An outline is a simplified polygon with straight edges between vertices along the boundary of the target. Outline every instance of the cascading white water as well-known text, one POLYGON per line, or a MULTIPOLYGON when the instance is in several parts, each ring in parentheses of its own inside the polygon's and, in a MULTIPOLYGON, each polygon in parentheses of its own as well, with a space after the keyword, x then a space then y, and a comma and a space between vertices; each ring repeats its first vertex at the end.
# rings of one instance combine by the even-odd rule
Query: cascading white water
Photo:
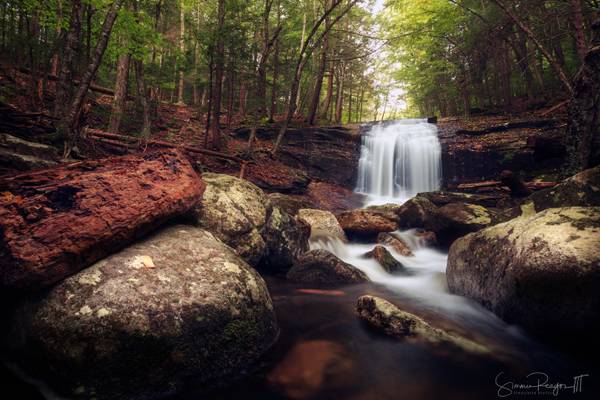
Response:
POLYGON ((437 127, 423 119, 414 119, 397 121, 390 124, 381 124, 373 126, 369 132, 363 136, 357 186, 356 191, 369 196, 369 204, 397 203, 405 201, 420 192, 434 191, 439 189, 441 181, 441 147, 437 134, 437 127))

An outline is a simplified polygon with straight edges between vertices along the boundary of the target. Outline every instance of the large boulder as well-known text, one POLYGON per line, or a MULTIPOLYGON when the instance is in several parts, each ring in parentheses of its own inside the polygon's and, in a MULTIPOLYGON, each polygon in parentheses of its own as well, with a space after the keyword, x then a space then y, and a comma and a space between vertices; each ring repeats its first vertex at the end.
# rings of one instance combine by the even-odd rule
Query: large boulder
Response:
POLYGON ((263 279, 231 249, 208 232, 195 226, 172 226, 143 241, 129 247, 64 280, 36 299, 28 301, 17 308, 8 341, 10 352, 26 370, 45 373, 44 379, 69 390, 68 397, 108 399, 113 398, 148 398, 175 392, 190 382, 203 388, 208 388, 252 366, 277 337, 278 330, 271 300, 263 279))
POLYGON ((211 232, 218 238, 233 248, 251 265, 255 266, 263 258, 267 251, 266 245, 260 233, 265 225, 272 206, 268 198, 260 188, 247 181, 223 174, 205 173, 202 177, 207 186, 201 203, 197 208, 197 222, 199 226, 211 232))
POLYGON ((520 324, 535 332, 549 336, 588 334, 598 331, 600 312, 600 232, 600 207, 570 207, 549 209, 531 216, 520 217, 466 236, 456 241, 450 249, 447 270, 448 286, 452 292, 474 299, 507 321, 520 324))
POLYGON ((347 234, 359 236, 375 236, 382 232, 391 232, 398 229, 398 224, 395 215, 391 215, 388 213, 365 209, 355 209, 338 214, 337 218, 342 228, 347 234))
POLYGON ((400 309, 398 307, 386 300, 375 296, 366 295, 359 298, 357 302, 356 309, 359 318, 375 329, 380 331, 385 334, 399 339, 436 346, 447 346, 457 348, 463 351, 479 354, 486 354, 490 351, 485 347, 468 339, 451 333, 431 325, 418 316, 400 309))
POLYGON ((353 266, 341 260, 327 250, 320 249, 306 252, 289 271, 287 275, 288 279, 295 282, 325 286, 332 286, 357 283, 361 283, 369 281, 365 273, 353 266))
POLYGON ((569 178, 553 188, 542 190, 531 195, 528 199, 532 202, 537 212, 550 208, 580 206, 600 206, 600 166, 583 171, 569 178))
POLYGON ((252 266, 263 264, 271 269, 286 270, 291 266, 295 258, 308 248, 308 231, 305 226, 279 208, 273 206, 268 196, 259 188, 248 181, 227 175, 210 173, 204 173, 203 178, 207 185, 201 204, 196 209, 196 221, 199 226, 211 232, 221 240, 233 248, 252 266))
POLYGON ((184 154, 173 148, 141 154, 90 160, 12 176, 0 181, 0 285, 3 290, 35 290, 47 287, 111 254, 170 220, 188 213, 200 203, 204 189, 204 184, 184 154))
POLYGON ((346 236, 335 215, 328 211, 312 209, 302 209, 298 211, 297 218, 310 226, 311 238, 316 238, 324 236, 329 236, 337 238, 343 241, 347 241, 346 236))

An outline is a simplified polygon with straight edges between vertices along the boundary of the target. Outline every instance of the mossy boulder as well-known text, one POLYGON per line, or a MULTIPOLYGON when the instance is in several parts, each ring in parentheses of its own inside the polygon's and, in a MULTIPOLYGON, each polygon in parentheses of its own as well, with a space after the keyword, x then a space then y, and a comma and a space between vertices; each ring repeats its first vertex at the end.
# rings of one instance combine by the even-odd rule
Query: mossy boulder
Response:
POLYGON ((46 293, 17 307, 8 342, 10 353, 21 366, 34 375, 41 374, 45 380, 67 390, 68 397, 108 399, 113 398, 143 398, 148 395, 157 396, 176 392, 190 382, 203 388, 209 388, 251 367, 276 338, 278 330, 271 300, 263 279, 229 247, 204 230, 196 227, 179 225, 168 228, 145 240, 130 246, 57 284, 46 293))
POLYGON ((195 217, 198 225, 211 232, 218 238, 236 250, 241 257, 253 266, 264 265, 271 270, 284 271, 290 268, 295 258, 308 249, 308 230, 305 225, 289 215, 279 207, 274 207, 270 199, 260 188, 248 181, 227 175, 210 173, 204 173, 203 178, 207 185, 201 204, 196 209, 195 217))
POLYGON ((316 238, 324 236, 328 236, 337 238, 345 242, 347 239, 345 234, 334 214, 328 211, 313 209, 300 209, 297 215, 298 220, 304 222, 310 226, 310 234, 311 238, 316 238))
POLYGON ((531 195, 526 201, 533 204, 536 212, 550 208, 580 206, 600 206, 600 166, 583 171, 567 179, 555 187, 539 191, 531 195))
POLYGON ((333 254, 325 250, 320 249, 306 252, 288 272, 287 277, 291 281, 322 286, 333 286, 368 282, 369 280, 365 273, 353 266, 341 260, 333 254))
POLYGON ((507 321, 520 324, 532 331, 546 336, 573 335, 598 332, 600 310, 600 207, 568 207, 550 209, 528 216, 524 216, 482 230, 459 239, 451 246, 448 260, 447 273, 448 286, 452 292, 474 299, 507 321))
POLYGON ((398 220, 400 228, 406 229, 417 228, 422 228, 436 232, 442 227, 437 206, 426 198, 417 196, 405 202, 398 211, 398 220))

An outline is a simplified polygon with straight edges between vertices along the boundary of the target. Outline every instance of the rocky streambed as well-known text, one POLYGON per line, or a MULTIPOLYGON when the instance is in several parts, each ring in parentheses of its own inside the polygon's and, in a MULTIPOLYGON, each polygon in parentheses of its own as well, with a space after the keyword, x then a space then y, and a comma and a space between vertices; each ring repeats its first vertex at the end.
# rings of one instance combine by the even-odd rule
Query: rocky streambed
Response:
MULTIPOLYGON (((582 351, 597 333, 600 253, 600 168, 585 171, 556 186, 523 198, 508 200, 491 195, 444 192, 423 193, 401 205, 383 205, 334 213, 310 207, 292 194, 268 194, 248 181, 216 173, 196 174, 186 158, 170 151, 82 164, 75 169, 56 167, 50 176, 59 177, 50 187, 35 173, 3 182, 1 202, 2 222, 3 347, 4 379, 25 396, 57 395, 69 398, 151 398, 174 396, 180 398, 323 398, 392 399, 402 393, 410 398, 488 398, 499 395, 499 382, 526 378, 531 371, 542 371, 557 381, 570 383, 574 376, 598 373, 592 359, 582 351), (130 199, 124 189, 136 184, 138 192, 130 199), (126 165, 122 173, 107 175, 115 165, 126 165), (53 193, 68 194, 69 202, 59 201, 53 193), (102 189, 99 195, 93 192, 94 183, 102 189), (585 338, 575 344, 571 337, 585 338)), ((585 380, 582 397, 598 392, 593 380, 585 380)))

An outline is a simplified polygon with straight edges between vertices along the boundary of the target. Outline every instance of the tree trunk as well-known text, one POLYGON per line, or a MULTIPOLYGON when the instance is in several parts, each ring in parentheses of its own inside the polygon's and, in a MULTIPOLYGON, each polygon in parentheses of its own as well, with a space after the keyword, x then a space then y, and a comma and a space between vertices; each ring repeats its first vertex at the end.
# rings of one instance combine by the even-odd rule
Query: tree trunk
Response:
MULTIPOLYGON (((329 45, 329 34, 326 34, 324 37, 321 50, 321 54, 319 66, 316 79, 312 98, 309 107, 308 118, 308 122, 311 126, 315 124, 316 116, 317 115, 320 98, 324 75, 326 70, 327 62, 327 56, 329 45)), ((326 27, 329 23, 328 18, 326 21, 326 27)))
POLYGON ((80 0, 73 0, 69 28, 64 45, 60 65, 60 71, 56 88, 54 107, 54 116, 61 119, 67 111, 64 106, 70 103, 71 99, 72 87, 71 83, 74 77, 74 61, 79 48, 79 37, 81 33, 81 27, 83 15, 83 8, 80 0))
MULTIPOLYGON (((184 2, 185 1, 181 0, 180 5, 180 26, 179 45, 179 49, 182 56, 185 54, 185 17, 184 2)), ((177 99, 177 103, 180 105, 185 105, 184 100, 184 66, 182 62, 179 66, 178 92, 177 99)))
POLYGON ((124 112, 127 94, 127 89, 129 77, 131 54, 123 54, 118 57, 117 66, 117 72, 114 90, 115 93, 112 108, 112 112, 110 117, 107 132, 119 133, 121 123, 124 112))
MULTIPOLYGON (((278 35, 275 41, 274 45, 273 66, 273 80, 271 88, 271 98, 269 116, 269 122, 274 122, 274 118, 277 112, 277 98, 278 90, 279 66, 279 58, 280 40, 278 35)), ((281 25, 281 15, 280 2, 281 1, 277 0, 277 26, 280 27, 281 25)))
POLYGON ((0 245, 1 285, 4 289, 40 289, 63 279, 114 252, 173 218, 183 214, 196 205, 202 196, 204 185, 185 156, 175 149, 132 156, 117 157, 74 164, 18 175, 2 181, 0 200, 0 245))
POLYGON ((124 0, 115 0, 112 4, 105 18, 90 64, 82 77, 80 84, 74 97, 68 113, 63 120, 61 124, 63 129, 67 129, 69 133, 68 143, 66 143, 64 156, 68 156, 73 146, 78 138, 80 127, 80 119, 83 106, 88 90, 100 64, 101 60, 106 49, 113 25, 117 17, 120 8, 124 0))
POLYGON ((225 0, 219 0, 218 4, 217 27, 217 40, 214 59, 215 73, 213 84, 212 112, 210 128, 213 149, 221 149, 224 144, 221 140, 220 125, 221 98, 224 69, 224 40, 222 32, 224 26, 225 16, 225 0))
POLYGON ((572 9, 572 22, 573 24, 578 53, 580 57, 582 64, 585 60, 585 57, 587 53, 588 47, 584 27, 584 20, 582 11, 581 0, 570 0, 572 9))
POLYGON ((548 61, 557 74, 564 87, 572 94, 573 92, 573 88, 569 79, 566 73, 561 65, 558 61, 544 45, 539 39, 534 32, 522 19, 518 17, 514 9, 505 3, 505 0, 493 0, 529 37, 548 61))
POLYGON ((338 79, 336 100, 335 117, 335 123, 340 124, 342 120, 343 105, 345 76, 345 63, 342 61, 339 66, 338 79))
POLYGON ((600 106, 600 12, 592 26, 592 39, 582 67, 575 78, 574 83, 575 92, 571 101, 568 114, 568 123, 566 133, 567 161, 564 170, 566 176, 572 175, 591 166, 597 143, 594 137, 598 135, 598 129, 600 106))
POLYGON ((139 100, 142 107, 143 112, 143 116, 142 137, 149 137, 151 133, 150 105, 148 100, 146 87, 144 78, 143 65, 143 61, 139 60, 135 60, 134 63, 136 75, 136 80, 139 100))
POLYGON ((332 62, 328 75, 327 87, 326 96, 323 103, 322 110, 322 119, 329 119, 328 115, 333 95, 334 81, 334 65, 332 62))

